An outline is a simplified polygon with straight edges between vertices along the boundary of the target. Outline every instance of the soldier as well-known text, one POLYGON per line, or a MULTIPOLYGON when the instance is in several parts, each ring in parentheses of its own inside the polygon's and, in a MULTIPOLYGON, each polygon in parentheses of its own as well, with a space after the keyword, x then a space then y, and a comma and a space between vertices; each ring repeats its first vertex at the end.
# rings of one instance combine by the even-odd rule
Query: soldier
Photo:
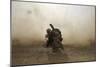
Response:
POLYGON ((52 34, 51 35, 52 30, 48 28, 47 31, 46 38, 48 38, 47 42, 46 47, 50 47, 53 41, 52 34))
POLYGON ((47 33, 46 37, 48 38, 47 43, 47 45, 45 46, 50 47, 50 45, 53 49, 54 50, 58 49, 59 48, 64 49, 62 43, 63 37, 62 39, 61 31, 58 29, 56 27, 55 29, 51 23, 50 25, 52 29, 51 31, 51 29, 47 29, 47 33))
POLYGON ((53 44, 52 47, 53 45, 53 49, 55 49, 60 48, 64 50, 62 43, 63 38, 62 37, 61 31, 59 29, 55 28, 56 29, 52 30, 53 44))

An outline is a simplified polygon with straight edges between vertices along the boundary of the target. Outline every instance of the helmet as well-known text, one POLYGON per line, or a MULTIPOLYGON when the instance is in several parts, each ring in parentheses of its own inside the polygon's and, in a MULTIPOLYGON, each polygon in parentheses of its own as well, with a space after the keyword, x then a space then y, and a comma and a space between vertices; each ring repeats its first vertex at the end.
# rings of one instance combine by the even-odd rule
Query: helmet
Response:
POLYGON ((50 33, 51 31, 51 29, 49 27, 47 30, 47 33, 50 33))

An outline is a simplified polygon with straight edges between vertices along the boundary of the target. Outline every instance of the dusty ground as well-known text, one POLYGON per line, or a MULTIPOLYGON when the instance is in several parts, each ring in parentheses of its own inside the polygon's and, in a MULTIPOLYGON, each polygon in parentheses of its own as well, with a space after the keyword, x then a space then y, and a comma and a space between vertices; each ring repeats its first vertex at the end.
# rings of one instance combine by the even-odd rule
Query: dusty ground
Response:
POLYGON ((91 47, 87 46, 88 47, 76 47, 68 46, 64 46, 65 50, 63 51, 61 52, 63 53, 52 53, 51 49, 50 48, 46 48, 42 46, 44 45, 32 46, 34 45, 25 46, 17 45, 13 45, 12 48, 12 58, 11 56, 12 60, 12 64, 15 65, 20 65, 35 64, 42 64, 57 63, 68 62, 72 62, 87 61, 95 61, 96 59, 96 51, 95 46, 91 47))

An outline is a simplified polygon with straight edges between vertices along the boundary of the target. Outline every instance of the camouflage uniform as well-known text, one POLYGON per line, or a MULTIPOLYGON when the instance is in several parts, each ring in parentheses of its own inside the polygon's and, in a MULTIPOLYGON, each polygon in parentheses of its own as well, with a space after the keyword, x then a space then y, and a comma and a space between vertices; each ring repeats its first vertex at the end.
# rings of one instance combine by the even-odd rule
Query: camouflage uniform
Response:
POLYGON ((48 38, 47 42, 46 47, 52 47, 53 51, 53 52, 58 50, 59 48, 64 49, 62 43, 63 37, 62 39, 61 31, 58 29, 56 27, 55 29, 51 23, 50 25, 52 29, 51 31, 51 29, 47 29, 47 33, 46 37, 48 38))
POLYGON ((48 38, 47 42, 46 47, 50 47, 53 41, 52 35, 51 31, 52 33, 51 29, 47 29, 47 33, 46 38, 48 38))
POLYGON ((62 39, 63 41, 61 33, 59 29, 55 29, 53 30, 52 31, 53 43, 52 42, 53 49, 59 48, 64 49, 62 43, 62 39))

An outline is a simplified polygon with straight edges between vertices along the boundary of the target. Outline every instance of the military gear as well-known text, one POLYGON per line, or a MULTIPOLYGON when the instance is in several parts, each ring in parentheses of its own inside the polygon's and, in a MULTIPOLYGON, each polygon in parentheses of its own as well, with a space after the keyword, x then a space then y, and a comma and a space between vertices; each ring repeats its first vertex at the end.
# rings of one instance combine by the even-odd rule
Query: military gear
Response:
POLYGON ((57 51, 59 48, 64 49, 62 43, 63 38, 62 37, 61 31, 59 29, 55 28, 54 27, 51 23, 50 26, 52 28, 51 32, 50 29, 47 29, 47 38, 48 38, 46 46, 48 47, 52 47, 53 51, 57 51))

